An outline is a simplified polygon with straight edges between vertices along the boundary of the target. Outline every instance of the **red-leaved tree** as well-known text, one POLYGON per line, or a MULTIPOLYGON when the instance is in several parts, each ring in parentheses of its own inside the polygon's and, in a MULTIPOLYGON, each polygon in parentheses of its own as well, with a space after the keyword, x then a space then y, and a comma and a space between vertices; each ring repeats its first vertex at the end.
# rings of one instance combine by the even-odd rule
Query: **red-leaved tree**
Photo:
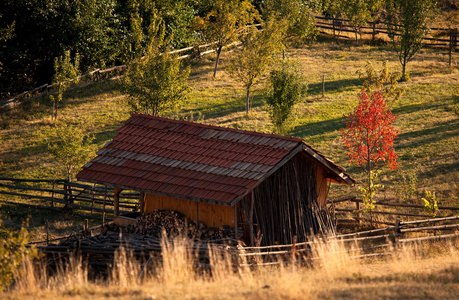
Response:
POLYGON ((367 203, 366 208, 370 211, 374 208, 373 201, 373 197, 376 190, 383 186, 372 184, 378 173, 371 172, 375 169, 382 163, 394 170, 397 166, 396 160, 397 156, 394 150, 393 142, 399 132, 392 124, 397 118, 390 111, 383 94, 378 90, 370 94, 366 90, 362 90, 359 94, 360 101, 358 105, 351 114, 344 116, 346 128, 341 130, 342 137, 349 152, 347 155, 351 162, 364 167, 368 177, 368 181, 365 189, 360 189, 367 203))

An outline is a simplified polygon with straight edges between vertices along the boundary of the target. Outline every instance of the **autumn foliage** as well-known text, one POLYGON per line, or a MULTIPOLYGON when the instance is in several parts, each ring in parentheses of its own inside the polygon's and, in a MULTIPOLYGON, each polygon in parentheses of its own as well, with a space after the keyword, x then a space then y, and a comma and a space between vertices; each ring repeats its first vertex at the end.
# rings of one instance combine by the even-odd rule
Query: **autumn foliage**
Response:
POLYGON ((397 168, 396 155, 394 150, 393 143, 399 132, 392 125, 396 118, 390 111, 383 95, 380 91, 376 91, 371 94, 364 90, 359 93, 360 102, 353 112, 344 116, 346 128, 341 130, 342 136, 346 146, 350 150, 347 155, 351 162, 355 163, 359 166, 363 166, 367 168, 367 172, 370 172, 373 167, 377 167, 380 162, 382 162, 392 169, 397 168))

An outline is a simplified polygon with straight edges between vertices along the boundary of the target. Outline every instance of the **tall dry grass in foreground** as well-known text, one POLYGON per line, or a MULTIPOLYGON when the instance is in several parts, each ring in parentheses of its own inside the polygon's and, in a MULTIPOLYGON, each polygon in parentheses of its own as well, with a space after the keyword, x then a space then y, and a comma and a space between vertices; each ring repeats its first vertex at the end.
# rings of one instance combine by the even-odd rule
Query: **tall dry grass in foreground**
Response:
POLYGON ((72 259, 68 265, 60 267, 55 275, 47 276, 43 265, 33 266, 31 262, 24 264, 22 274, 16 284, 10 291, 0 294, 0 298, 12 299, 25 298, 42 299, 46 298, 83 299, 123 298, 128 299, 281 299, 354 298, 418 298, 453 299, 458 297, 459 279, 459 242, 447 242, 432 244, 422 244, 404 248, 383 259, 363 260, 353 258, 359 252, 355 249, 347 249, 339 242, 325 244, 317 241, 312 248, 314 256, 308 268, 294 263, 267 267, 242 267, 236 268, 230 256, 213 250, 209 263, 212 271, 192 268, 197 258, 186 239, 178 238, 171 241, 163 241, 162 265, 151 263, 145 268, 131 258, 128 252, 122 250, 118 253, 108 278, 97 280, 88 280, 88 270, 80 259, 72 259))

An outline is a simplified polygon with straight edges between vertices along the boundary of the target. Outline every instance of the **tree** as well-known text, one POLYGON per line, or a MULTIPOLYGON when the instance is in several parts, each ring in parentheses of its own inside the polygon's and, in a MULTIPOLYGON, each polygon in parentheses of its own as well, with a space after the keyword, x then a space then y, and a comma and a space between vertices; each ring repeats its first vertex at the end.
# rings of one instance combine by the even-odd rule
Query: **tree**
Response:
POLYGON ((351 162, 364 167, 368 179, 365 187, 360 189, 364 199, 367 209, 371 211, 373 207, 373 198, 376 190, 382 186, 373 184, 378 172, 373 172, 382 162, 390 168, 394 170, 397 166, 396 160, 397 156, 394 149, 393 142, 397 136, 399 131, 394 128, 392 124, 396 120, 396 116, 391 113, 386 102, 383 94, 379 90, 369 93, 364 89, 359 94, 359 103, 352 113, 344 116, 346 128, 341 130, 342 138, 349 152, 347 155, 351 162))
POLYGON ((375 14, 382 6, 384 0, 344 0, 345 15, 349 21, 350 25, 354 28, 355 32, 355 38, 357 41, 357 36, 360 32, 361 28, 374 18, 375 14))
POLYGON ((48 144, 48 151, 63 168, 69 181, 73 179, 79 169, 91 158, 95 155, 96 145, 92 143, 94 136, 85 133, 82 124, 74 125, 68 122, 64 122, 56 126, 48 144))
POLYGON ((20 265, 26 260, 32 260, 38 257, 37 249, 32 245, 28 244, 31 236, 23 226, 18 234, 13 234, 11 231, 7 236, 0 239, 0 292, 9 287, 21 273, 20 265))
POLYGON ((396 101, 398 101, 405 91, 405 88, 398 88, 398 80, 400 77, 398 73, 392 72, 390 71, 386 60, 385 62, 384 60, 382 69, 379 70, 375 69, 371 61, 368 61, 363 72, 360 72, 359 76, 362 82, 363 88, 367 93, 372 94, 376 91, 379 91, 384 97, 390 108, 396 101))
POLYGON ((157 16, 152 21, 150 27, 150 39, 146 54, 144 58, 136 57, 128 66, 127 72, 122 80, 123 91, 129 94, 129 103, 133 111, 137 112, 142 111, 157 116, 162 111, 173 106, 186 97, 189 87, 187 83, 187 79, 189 75, 190 69, 181 70, 181 61, 169 53, 169 49, 164 39, 164 24, 161 18, 157 16))
POLYGON ((222 51, 223 47, 237 40, 244 32, 243 30, 247 24, 252 24, 258 17, 258 13, 252 4, 247 0, 212 0, 210 12, 203 18, 199 17, 196 18, 196 28, 201 30, 206 40, 211 43, 215 42, 214 46, 216 50, 217 54, 213 76, 215 79, 221 51, 222 51))
POLYGON ((388 34, 391 40, 393 48, 397 54, 402 67, 402 80, 407 80, 406 71, 406 65, 409 62, 422 46, 422 41, 430 29, 429 24, 435 16, 436 0, 386 0, 387 24, 388 34))
POLYGON ((288 60, 280 62, 279 66, 271 70, 269 78, 270 85, 268 89, 266 100, 270 116, 278 134, 285 134, 285 123, 291 116, 294 106, 301 101, 302 97, 307 90, 307 86, 303 82, 304 80, 298 67, 298 64, 288 60))
MULTIPOLYGON (((4 28, 0 28, 0 42, 4 42, 12 38, 14 35, 15 21, 13 21, 13 23, 8 26, 4 28)), ((0 72, 2 69, 2 63, 0 60, 0 72)), ((1 14, 0 16, 1 18, 1 14)))
POLYGON ((263 6, 262 8, 264 20, 267 21, 274 18, 278 22, 287 21, 287 25, 288 27, 286 36, 295 36, 303 40, 314 40, 318 32, 318 31, 315 25, 315 20, 310 7, 300 0, 268 0, 263 2, 263 6))
POLYGON ((70 12, 68 17, 69 27, 69 34, 72 39, 67 46, 81 54, 80 60, 81 66, 83 71, 89 71, 95 68, 105 68, 107 64, 113 63, 120 56, 119 38, 118 34, 120 33, 119 22, 118 17, 115 12, 117 0, 85 0, 83 1, 69 1, 70 12))
POLYGON ((248 115, 250 104, 249 106, 250 93, 253 86, 260 78, 264 73, 274 58, 274 53, 282 48, 281 40, 284 34, 277 26, 275 22, 272 21, 265 25, 263 31, 260 31, 254 28, 246 35, 243 41, 243 49, 233 57, 227 69, 230 76, 241 82, 246 90, 246 100, 245 104, 246 112, 248 115))
POLYGON ((69 86, 73 79, 73 83, 77 83, 79 74, 79 56, 77 53, 75 56, 73 63, 72 63, 70 55, 70 51, 66 51, 64 55, 60 57, 56 57, 54 63, 54 71, 55 71, 52 82, 53 86, 57 87, 57 102, 55 96, 50 96, 53 103, 52 119, 57 119, 57 103, 62 101, 64 92, 69 86))

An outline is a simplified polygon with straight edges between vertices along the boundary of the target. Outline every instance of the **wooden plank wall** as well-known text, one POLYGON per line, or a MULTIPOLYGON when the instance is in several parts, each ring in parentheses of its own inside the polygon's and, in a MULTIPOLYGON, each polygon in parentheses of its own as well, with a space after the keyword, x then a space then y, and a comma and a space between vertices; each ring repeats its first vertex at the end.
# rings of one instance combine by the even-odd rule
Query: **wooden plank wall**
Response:
POLYGON ((316 184, 319 205, 320 204, 323 208, 326 204, 327 198, 327 194, 328 190, 327 189, 328 179, 326 176, 326 170, 318 164, 314 163, 315 164, 316 172, 317 186, 316 184))
POLYGON ((208 227, 217 227, 223 225, 228 225, 234 228, 234 207, 225 206, 179 199, 170 197, 147 194, 145 198, 145 213, 150 213, 157 209, 164 210, 173 210, 182 213, 190 220, 196 220, 196 216, 198 215, 198 220, 208 227))

